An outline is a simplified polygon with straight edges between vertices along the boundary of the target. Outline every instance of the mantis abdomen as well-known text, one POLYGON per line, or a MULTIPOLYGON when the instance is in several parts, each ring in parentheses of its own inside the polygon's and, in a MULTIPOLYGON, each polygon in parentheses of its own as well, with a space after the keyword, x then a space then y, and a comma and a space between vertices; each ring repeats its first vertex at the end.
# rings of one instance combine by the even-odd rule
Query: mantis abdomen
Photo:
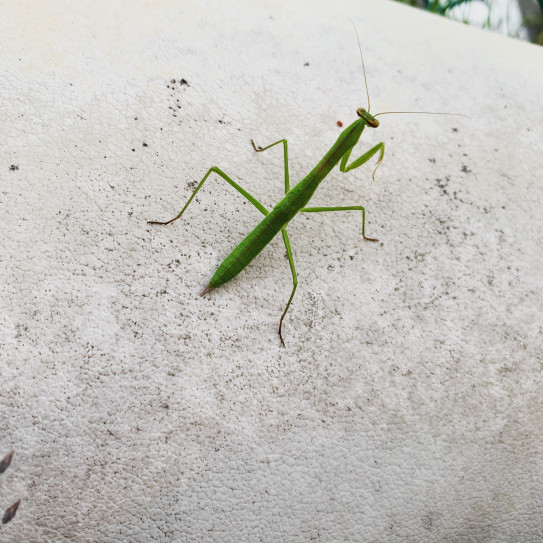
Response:
POLYGON ((208 288, 215 288, 227 282, 237 275, 254 259, 282 228, 286 224, 282 217, 274 213, 275 209, 266 216, 241 242, 221 264, 209 282, 208 288))
POLYGON ((264 248, 298 212, 301 208, 307 204, 318 185, 318 181, 308 186, 304 179, 289 191, 285 196, 241 242, 222 263, 210 280, 207 288, 213 289, 229 281, 241 272, 264 248))

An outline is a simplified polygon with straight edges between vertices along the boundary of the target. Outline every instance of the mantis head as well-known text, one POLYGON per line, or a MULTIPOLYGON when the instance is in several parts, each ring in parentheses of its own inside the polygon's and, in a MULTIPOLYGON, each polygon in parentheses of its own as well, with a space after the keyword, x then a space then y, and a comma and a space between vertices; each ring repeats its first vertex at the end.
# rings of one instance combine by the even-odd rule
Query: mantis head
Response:
POLYGON ((372 127, 378 127, 379 125, 379 121, 372 115, 368 111, 363 108, 358 108, 357 111, 357 115, 364 120, 367 126, 372 127))

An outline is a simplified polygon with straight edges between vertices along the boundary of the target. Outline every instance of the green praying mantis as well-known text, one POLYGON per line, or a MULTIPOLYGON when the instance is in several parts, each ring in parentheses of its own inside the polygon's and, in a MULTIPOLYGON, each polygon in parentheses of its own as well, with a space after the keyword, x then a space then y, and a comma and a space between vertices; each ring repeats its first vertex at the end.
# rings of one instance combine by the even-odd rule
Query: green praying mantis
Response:
MULTIPOLYGON (((255 152, 261 152, 280 144, 283 144, 284 161, 285 197, 270 211, 215 165, 209 169, 177 216, 165 222, 149 221, 149 224, 168 225, 181 217, 212 172, 216 173, 240 193, 265 216, 262 220, 225 259, 218 268, 201 294, 203 296, 237 276, 266 246, 281 231, 292 274, 293 286, 290 296, 280 319, 278 331, 281 345, 285 345, 282 333, 283 321, 289 309, 298 285, 298 281, 287 230, 288 223, 299 213, 314 213, 344 211, 360 211, 362 218, 362 235, 364 240, 371 242, 379 240, 365 236, 365 209, 362 205, 323 207, 306 207, 319 185, 339 162, 340 172, 345 173, 358 168, 370 160, 375 154, 380 153, 371 178, 373 178, 384 157, 385 143, 381 142, 348 164, 350 156, 366 127, 375 128, 379 127, 378 115, 394 113, 412 113, 443 114, 431 112, 382 112, 375 115, 370 114, 370 102, 365 67, 359 37, 355 27, 360 53, 368 103, 367 109, 359 108, 356 111, 358 118, 344 130, 326 154, 308 174, 290 189, 288 161, 288 145, 286 139, 282 139, 262 148, 258 148, 252 139, 251 142, 255 152)), ((443 113, 447 115, 457 115, 450 113, 443 113)))

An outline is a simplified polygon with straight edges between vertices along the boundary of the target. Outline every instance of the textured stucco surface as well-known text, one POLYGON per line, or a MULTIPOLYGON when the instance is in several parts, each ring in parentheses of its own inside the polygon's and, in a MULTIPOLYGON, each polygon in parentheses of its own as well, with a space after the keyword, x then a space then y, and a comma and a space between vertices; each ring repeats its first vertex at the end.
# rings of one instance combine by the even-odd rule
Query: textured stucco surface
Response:
POLYGON ((2 2, 0 113, 0 375, 0 456, 14 448, 14 461, 2 480, 1 511, 19 497, 23 501, 14 521, 0 529, 0 542, 194 541, 539 542, 543 540, 542 308, 543 110, 543 49, 466 27, 395 4, 339 0, 332 2, 198 2, 2 2), (249 138, 261 145, 288 138, 292 181, 305 175, 339 135, 336 121, 353 122, 356 108, 366 105, 356 40, 348 16, 356 22, 364 49, 373 111, 412 110, 463 112, 472 118, 384 115, 378 131, 365 131, 357 155, 382 139, 387 145, 385 160, 372 183, 370 165, 343 176, 337 170, 320 186, 312 205, 366 205, 369 235, 380 238, 379 245, 362 241, 358 213, 304 215, 289 225, 300 285, 285 326, 286 349, 279 346, 277 324, 292 285, 281 239, 277 238, 240 277, 203 299, 197 296, 220 262, 261 216, 220 178, 210 179, 182 220, 166 228, 147 226, 146 220, 172 218, 209 167, 216 164, 269 207, 282 197, 282 154, 279 148, 255 155, 249 138))

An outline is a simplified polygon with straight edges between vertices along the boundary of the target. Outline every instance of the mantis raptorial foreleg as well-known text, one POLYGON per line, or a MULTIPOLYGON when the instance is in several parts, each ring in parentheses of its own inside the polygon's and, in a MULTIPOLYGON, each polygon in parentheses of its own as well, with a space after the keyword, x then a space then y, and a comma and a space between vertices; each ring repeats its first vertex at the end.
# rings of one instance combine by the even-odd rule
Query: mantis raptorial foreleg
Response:
POLYGON ((348 172, 359 167, 365 163, 369 160, 379 151, 380 153, 379 159, 373 171, 372 177, 374 178, 375 174, 381 163, 383 159, 385 146, 384 142, 380 142, 365 153, 356 159, 349 165, 346 165, 352 151, 352 147, 342 156, 340 164, 340 171, 344 173, 348 172))

